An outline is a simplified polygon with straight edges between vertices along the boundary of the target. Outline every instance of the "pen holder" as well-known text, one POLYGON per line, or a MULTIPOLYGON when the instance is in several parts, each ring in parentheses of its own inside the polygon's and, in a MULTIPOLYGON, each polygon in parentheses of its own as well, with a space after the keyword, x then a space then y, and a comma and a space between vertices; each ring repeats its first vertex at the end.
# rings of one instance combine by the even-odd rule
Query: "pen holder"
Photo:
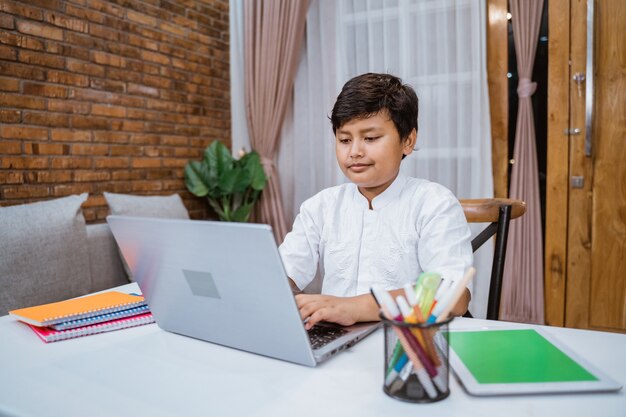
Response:
POLYGON ((448 325, 452 318, 442 322, 433 324, 419 323, 414 324, 388 319, 381 317, 384 327, 385 353, 383 390, 389 396, 406 402, 425 403, 439 401, 446 398, 449 394, 449 372, 448 325))

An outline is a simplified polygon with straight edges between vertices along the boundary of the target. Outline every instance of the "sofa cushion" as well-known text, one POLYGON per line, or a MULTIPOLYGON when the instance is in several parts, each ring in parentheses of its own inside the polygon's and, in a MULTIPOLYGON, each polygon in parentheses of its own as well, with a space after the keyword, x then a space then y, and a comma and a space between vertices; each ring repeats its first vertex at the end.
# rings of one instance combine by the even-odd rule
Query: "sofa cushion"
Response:
POLYGON ((181 219, 189 219, 189 215, 187 210, 178 194, 174 194, 167 196, 140 196, 112 193, 104 192, 104 196, 110 209, 111 214, 118 215, 145 217, 174 218, 181 219))
POLYGON ((88 193, 53 200, 0 208, 0 314, 2 315, 13 309, 57 301, 85 294, 91 291, 91 276, 85 222, 80 205, 87 199, 88 193))
MULTIPOLYGON (((143 217, 150 217, 184 219, 189 219, 189 215, 187 210, 178 194, 174 194, 166 196, 140 196, 103 192, 104 196, 110 209, 111 214, 115 215, 119 215, 143 217)), ((121 253, 120 257, 129 280, 132 281, 132 273, 121 253)))
POLYGON ((89 252, 92 282, 92 291, 99 291, 128 283, 127 274, 124 268, 123 263, 113 236, 108 224, 91 224, 86 227, 89 252))

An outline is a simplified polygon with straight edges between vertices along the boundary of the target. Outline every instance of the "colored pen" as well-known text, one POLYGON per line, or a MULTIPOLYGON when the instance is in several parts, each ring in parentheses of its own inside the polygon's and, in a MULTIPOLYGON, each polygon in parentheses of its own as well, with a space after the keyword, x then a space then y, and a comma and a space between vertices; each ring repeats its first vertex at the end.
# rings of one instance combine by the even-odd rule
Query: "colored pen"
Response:
POLYGON ((474 267, 469 267, 462 279, 454 284, 451 288, 443 297, 433 310, 427 321, 429 323, 439 322, 445 320, 462 295, 468 284, 474 276, 476 271, 474 267))
POLYGON ((430 312, 435 296, 438 287, 441 280, 441 275, 437 273, 428 272, 424 274, 422 279, 423 287, 421 298, 417 298, 423 316, 427 317, 430 312))

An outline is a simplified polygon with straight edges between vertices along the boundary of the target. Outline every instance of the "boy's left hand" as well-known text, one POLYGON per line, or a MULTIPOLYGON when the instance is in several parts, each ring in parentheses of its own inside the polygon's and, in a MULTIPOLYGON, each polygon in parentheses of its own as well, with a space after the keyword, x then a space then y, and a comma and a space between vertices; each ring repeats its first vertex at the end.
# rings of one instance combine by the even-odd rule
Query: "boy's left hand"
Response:
POLYGON ((308 319, 305 325, 305 329, 310 329, 317 323, 321 321, 326 321, 335 323, 346 326, 356 323, 360 318, 359 302, 353 297, 339 297, 327 295, 307 294, 299 294, 295 296, 297 305, 303 320, 308 319))

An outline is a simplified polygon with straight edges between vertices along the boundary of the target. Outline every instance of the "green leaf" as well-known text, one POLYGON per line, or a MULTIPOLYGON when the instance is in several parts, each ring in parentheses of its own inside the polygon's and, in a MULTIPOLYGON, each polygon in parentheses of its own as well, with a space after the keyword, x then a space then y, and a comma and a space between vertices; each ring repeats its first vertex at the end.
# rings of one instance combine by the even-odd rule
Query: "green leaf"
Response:
POLYGON ((267 179, 265 174, 264 169, 260 161, 260 158, 257 152, 253 151, 245 155, 242 162, 250 177, 250 183, 252 188, 256 190, 263 190, 266 184, 267 179))
POLYGON ((219 184, 221 177, 226 173, 232 170, 234 162, 234 160, 228 148, 221 142, 216 140, 209 146, 205 149, 204 156, 204 161, 208 167, 208 177, 209 181, 219 184))
POLYGON ((249 181, 248 174, 244 171, 240 169, 234 169, 223 173, 220 178, 219 183, 219 187, 224 194, 230 194, 243 192, 249 185, 249 181))
POLYGON ((239 222, 247 222, 249 218, 253 204, 244 204, 236 209, 235 211, 231 213, 231 217, 232 221, 239 222))
POLYGON ((190 161, 185 167, 184 172, 185 184, 191 193, 199 197, 205 197, 209 192, 209 188, 206 183, 207 172, 206 165, 198 161, 190 161))

